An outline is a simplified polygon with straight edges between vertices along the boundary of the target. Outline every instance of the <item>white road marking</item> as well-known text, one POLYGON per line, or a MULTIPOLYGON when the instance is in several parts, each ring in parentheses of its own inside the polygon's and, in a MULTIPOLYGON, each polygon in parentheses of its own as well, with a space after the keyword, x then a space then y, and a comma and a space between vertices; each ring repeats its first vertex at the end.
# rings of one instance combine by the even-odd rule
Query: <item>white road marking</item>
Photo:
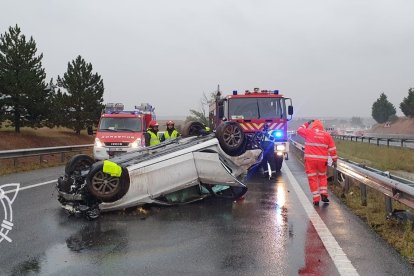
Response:
MULTIPOLYGON (((49 181, 41 183, 31 185, 19 188, 19 192, 23 190, 24 190, 36 187, 45 185, 53 183, 55 183, 58 181, 56 180, 53 180, 49 181)), ((10 190, 3 193, 6 194, 11 193, 17 191, 15 190, 10 190)))
POLYGON ((283 166, 282 171, 286 174, 288 178, 290 183, 295 191, 308 217, 311 221, 336 267, 341 275, 359 275, 357 271, 341 248, 332 234, 319 215, 315 210, 314 206, 310 202, 302 189, 288 167, 285 162, 285 166, 283 166))

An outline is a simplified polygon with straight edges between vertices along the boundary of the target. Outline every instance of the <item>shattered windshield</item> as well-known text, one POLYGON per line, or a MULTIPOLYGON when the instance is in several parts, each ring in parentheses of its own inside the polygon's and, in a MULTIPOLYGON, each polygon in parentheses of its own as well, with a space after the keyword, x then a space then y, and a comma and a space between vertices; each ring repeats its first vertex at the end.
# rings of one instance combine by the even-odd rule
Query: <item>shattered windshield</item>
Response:
POLYGON ((267 119, 282 118, 286 118, 286 113, 284 100, 279 98, 234 98, 229 100, 229 119, 267 119))
POLYGON ((129 131, 138 132, 142 131, 142 124, 140 119, 138 118, 101 118, 100 124, 99 127, 99 131, 111 131, 120 132, 129 131))

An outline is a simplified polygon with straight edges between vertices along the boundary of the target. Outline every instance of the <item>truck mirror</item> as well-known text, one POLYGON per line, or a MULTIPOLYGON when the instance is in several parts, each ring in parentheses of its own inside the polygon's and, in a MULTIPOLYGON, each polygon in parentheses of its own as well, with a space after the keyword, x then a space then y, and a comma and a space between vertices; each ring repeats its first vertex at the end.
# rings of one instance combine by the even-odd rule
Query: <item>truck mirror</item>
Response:
POLYGON ((289 105, 288 108, 288 115, 293 115, 293 106, 289 105))
POLYGON ((89 135, 93 135, 94 134, 93 131, 92 126, 88 126, 87 129, 87 134, 89 135))

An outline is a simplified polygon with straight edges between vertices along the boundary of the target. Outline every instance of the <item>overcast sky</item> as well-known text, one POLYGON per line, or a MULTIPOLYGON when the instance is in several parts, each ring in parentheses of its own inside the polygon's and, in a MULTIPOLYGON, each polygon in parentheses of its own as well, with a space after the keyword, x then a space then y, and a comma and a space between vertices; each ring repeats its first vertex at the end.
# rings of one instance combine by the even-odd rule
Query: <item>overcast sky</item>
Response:
POLYGON ((372 103, 384 92, 397 109, 397 114, 402 115, 398 105, 408 94, 408 89, 414 86, 414 0, 299 0, 280 1, 274 0, 216 0, 200 1, 194 0, 136 1, 73 0, 69 1, 41 0, 11 1, 1 0, 0 31, 3 35, 9 26, 18 24, 25 36, 33 36, 40 52, 44 54, 43 63, 48 79, 63 75, 67 68, 67 63, 80 55, 103 77, 105 87, 104 102, 123 102, 128 108, 145 101, 154 104, 158 116, 187 116, 190 109, 200 109, 200 103, 203 93, 210 94, 219 84, 224 94, 230 94, 232 90, 242 91, 256 87, 263 89, 278 89, 293 100, 296 117, 358 116, 370 117, 372 103))

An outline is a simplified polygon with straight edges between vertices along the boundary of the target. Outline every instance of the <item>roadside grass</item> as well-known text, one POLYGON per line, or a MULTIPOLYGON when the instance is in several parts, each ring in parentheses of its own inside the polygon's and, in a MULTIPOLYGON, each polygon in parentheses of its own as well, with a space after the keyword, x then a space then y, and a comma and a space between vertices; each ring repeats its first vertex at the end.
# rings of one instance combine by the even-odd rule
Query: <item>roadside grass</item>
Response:
POLYGON ((73 130, 65 128, 40 128, 36 129, 28 128, 22 128, 20 133, 15 133, 13 128, 7 127, 2 127, 0 130, 0 150, 7 150, 42 147, 62 146, 80 144, 92 144, 95 138, 86 134, 86 131, 82 131, 80 135, 76 135, 73 130))
POLYGON ((8 159, 0 160, 0 176, 13 173, 34 170, 59 166, 65 165, 68 160, 73 156, 77 154, 86 154, 90 156, 93 156, 92 150, 84 150, 82 151, 75 151, 55 154, 51 154, 39 156, 21 157, 12 159, 8 159))
POLYGON ((339 140, 335 140, 338 153, 338 156, 350 160, 381 170, 388 171, 393 170, 414 173, 414 149, 408 148, 404 148, 380 146, 372 144, 358 142, 339 140))
POLYGON ((73 156, 77 154, 86 154, 90 156, 93 156, 92 150, 83 150, 85 151, 80 151, 66 152, 62 154, 51 154, 47 155, 26 157, 11 159, 0 160, 0 176, 8 174, 39 169, 58 166, 65 165, 68 160, 73 156))
MULTIPOLYGON (((36 129, 28 128, 22 128, 20 133, 15 133, 13 128, 3 126, 0 130, 0 151, 5 150, 9 150, 31 148, 36 148, 73 145, 93 144, 94 137, 86 134, 86 131, 82 131, 80 135, 76 135, 73 130, 65 128, 40 128, 36 129)), ((47 155, 0 160, 0 175, 3 175, 17 172, 26 171, 49 167, 62 165, 66 163, 71 156, 80 152, 67 152, 63 154, 53 154, 47 155)), ((92 155, 92 151, 90 150, 83 153, 92 155)))
MULTIPOLYGON (((362 206, 361 201, 361 194, 357 182, 350 186, 349 191, 344 194, 341 185, 330 185, 333 192, 336 195, 359 217, 364 221, 377 233, 392 246, 411 263, 414 264, 414 235, 413 222, 408 220, 404 221, 400 221, 391 215, 391 217, 386 213, 385 200, 384 195, 371 188, 367 187, 367 206, 362 206)), ((412 214, 414 214, 414 210, 394 200, 392 202, 394 210, 407 210, 412 214)))

